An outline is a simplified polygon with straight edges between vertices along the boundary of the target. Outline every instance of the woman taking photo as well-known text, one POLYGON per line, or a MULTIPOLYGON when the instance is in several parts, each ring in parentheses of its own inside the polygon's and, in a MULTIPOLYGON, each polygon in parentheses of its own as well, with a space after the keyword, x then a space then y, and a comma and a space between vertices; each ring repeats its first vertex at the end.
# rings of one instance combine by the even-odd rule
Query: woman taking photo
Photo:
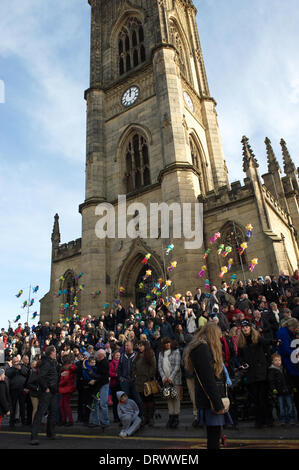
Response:
POLYGON ((155 404, 154 397, 152 394, 148 396, 144 396, 144 383, 154 380, 156 376, 156 360, 155 355, 148 341, 139 341, 138 346, 138 352, 135 359, 134 364, 134 372, 133 376, 135 377, 136 391, 139 393, 142 400, 142 404, 144 415, 144 419, 143 424, 153 425, 153 420, 155 408, 155 404))
POLYGON ((226 396, 226 379, 223 367, 222 345, 220 340, 221 336, 221 329, 213 322, 209 322, 201 328, 187 347, 185 359, 185 367, 190 374, 194 373, 196 404, 198 411, 198 422, 206 426, 207 434, 207 449, 219 449, 220 445, 221 432, 221 428, 224 424, 228 423, 232 424, 230 416, 223 404, 222 398, 226 396))
POLYGON ((169 417, 166 427, 175 428, 179 425, 180 403, 180 387, 182 382, 181 371, 181 355, 176 342, 167 337, 164 337, 161 342, 161 352, 159 353, 158 366, 159 373, 162 379, 163 386, 170 385, 174 387, 176 391, 176 396, 170 397, 167 400, 169 417))

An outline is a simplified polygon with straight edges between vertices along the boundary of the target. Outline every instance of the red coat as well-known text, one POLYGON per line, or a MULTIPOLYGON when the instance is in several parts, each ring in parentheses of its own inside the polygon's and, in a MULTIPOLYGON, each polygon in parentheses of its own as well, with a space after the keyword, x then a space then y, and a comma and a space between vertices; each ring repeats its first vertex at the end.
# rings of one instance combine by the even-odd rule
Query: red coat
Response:
POLYGON ((65 375, 61 375, 59 383, 59 393, 62 394, 73 393, 76 389, 75 385, 76 371, 76 366, 72 364, 71 364, 65 368, 62 372, 62 374, 66 373, 65 375))

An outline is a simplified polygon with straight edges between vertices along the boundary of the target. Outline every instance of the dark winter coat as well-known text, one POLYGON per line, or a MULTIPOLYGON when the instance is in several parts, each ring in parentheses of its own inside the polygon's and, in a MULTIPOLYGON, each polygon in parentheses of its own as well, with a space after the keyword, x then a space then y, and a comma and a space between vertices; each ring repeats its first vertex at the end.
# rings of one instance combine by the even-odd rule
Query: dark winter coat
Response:
POLYGON ((161 337, 168 337, 172 339, 174 339, 174 332, 172 326, 166 320, 163 324, 163 321, 160 326, 160 331, 161 337))
POLYGON ((153 351, 151 357, 151 358, 150 364, 146 362, 142 354, 138 354, 134 363, 134 372, 133 372, 135 379, 136 391, 143 394, 144 388, 144 382, 155 379, 157 367, 155 355, 153 351))
POLYGON ((278 395, 288 395, 291 393, 292 389, 291 385, 288 380, 286 375, 283 369, 283 367, 279 368, 275 366, 272 364, 269 369, 268 374, 268 379, 270 390, 273 392, 274 389, 276 389, 278 393, 278 395))
POLYGON ((277 302, 280 295, 279 289, 278 285, 274 282, 272 280, 272 282, 268 284, 266 283, 264 286, 264 294, 266 298, 268 303, 273 302, 277 302))
POLYGON ((133 375, 134 361, 136 358, 136 352, 134 352, 129 356, 125 353, 121 354, 121 355, 118 366, 117 374, 119 378, 120 379, 124 378, 128 380, 133 380, 133 375))
POLYGON ((96 361, 96 373, 97 377, 96 378, 95 388, 98 390, 104 385, 108 383, 109 383, 109 361, 105 358, 100 361, 96 361))
POLYGON ((10 409, 10 399, 8 387, 6 382, 4 381, 0 381, 0 416, 4 416, 10 409))
POLYGON ((251 337, 247 337, 247 344, 242 348, 238 347, 238 357, 240 364, 248 363, 249 367, 246 372, 246 377, 248 385, 249 384, 257 382, 264 381, 267 379, 267 360, 265 355, 266 349, 269 343, 268 341, 261 337, 258 338, 258 342, 254 344, 251 340, 251 337))
POLYGON ((31 369, 30 373, 26 387, 29 389, 31 398, 32 397, 39 397, 40 393, 40 389, 38 373, 37 370, 33 369, 31 369))
POLYGON ((196 405, 198 409, 211 409, 211 402, 215 411, 221 411, 224 407, 221 398, 224 397, 226 392, 225 385, 226 380, 224 374, 219 380, 214 373, 214 361, 211 349, 207 342, 203 338, 199 338, 198 342, 190 352, 190 358, 195 371, 194 375, 195 381, 195 393, 196 405), (197 381, 199 376, 201 384, 197 381))
POLYGON ((8 377, 9 381, 9 389, 12 390, 20 390, 24 389, 28 376, 28 368, 22 365, 20 370, 13 366, 6 370, 6 376, 8 377))
POLYGON ((49 388, 51 393, 57 393, 58 387, 58 368, 56 360, 46 356, 42 358, 42 363, 40 367, 38 377, 39 375, 39 382, 42 392, 45 392, 46 389, 49 388))

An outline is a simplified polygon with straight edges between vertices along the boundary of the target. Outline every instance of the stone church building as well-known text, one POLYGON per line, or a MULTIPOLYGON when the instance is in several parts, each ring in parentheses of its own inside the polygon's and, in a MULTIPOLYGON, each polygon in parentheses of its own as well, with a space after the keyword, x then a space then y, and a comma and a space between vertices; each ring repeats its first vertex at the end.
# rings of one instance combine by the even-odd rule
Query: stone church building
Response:
POLYGON ((231 271, 223 277, 229 281, 233 272, 241 280, 286 271, 291 274, 298 267, 299 197, 298 174, 285 142, 281 140, 284 169, 284 177, 269 140, 265 140, 269 173, 260 176, 257 161, 247 137, 243 137, 240 146, 240 172, 243 158, 244 180, 230 183, 217 120, 216 103, 210 93, 196 21, 196 9, 191 0, 89 0, 91 11, 90 87, 84 92, 87 105, 86 187, 85 198, 79 208, 82 219, 82 237, 62 245, 57 214, 52 235, 52 256, 50 290, 41 301, 41 320, 57 321, 63 306, 65 316, 71 316, 75 307, 81 315, 101 313, 105 304, 112 306, 115 299, 120 299, 125 307, 131 300, 142 309, 146 304, 152 288, 157 279, 167 277, 173 282, 166 293, 172 295, 203 287, 206 279, 218 286, 221 281, 219 274, 224 263, 216 251, 219 244, 232 246, 230 256, 234 261, 231 271), (95 207, 104 202, 112 204, 118 214, 118 195, 126 195, 127 204, 140 203, 203 203, 203 243, 200 249, 185 249, 183 239, 164 239, 159 232, 155 238, 97 238, 95 228, 99 219, 95 207), (246 226, 249 222, 253 227, 253 238, 246 238, 246 226), (216 232, 222 234, 213 247, 208 240, 216 232), (249 243, 242 257, 237 249, 244 240, 249 243), (259 261, 252 274, 247 267, 256 256, 259 261), (167 268, 174 259, 178 266, 171 272, 167 272, 167 268), (174 250, 166 257, 165 250, 170 243, 174 244, 174 250), (203 265, 207 267, 204 278, 197 277, 203 265), (147 265, 141 263, 147 253, 152 253, 147 265), (146 268, 152 271, 150 278, 143 280, 146 268), (202 256, 209 247, 211 251, 205 261, 202 256))

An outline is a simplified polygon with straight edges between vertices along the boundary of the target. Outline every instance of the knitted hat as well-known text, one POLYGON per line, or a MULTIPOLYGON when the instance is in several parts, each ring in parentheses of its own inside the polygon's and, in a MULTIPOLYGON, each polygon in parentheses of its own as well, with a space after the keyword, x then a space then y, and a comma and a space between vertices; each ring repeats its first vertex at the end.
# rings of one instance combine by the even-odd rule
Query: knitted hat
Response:
POLYGON ((251 323, 247 320, 246 319, 241 322, 241 327, 250 326, 251 326, 251 323))
POLYGON ((5 370, 2 368, 0 368, 0 376, 4 374, 5 374, 5 370))

